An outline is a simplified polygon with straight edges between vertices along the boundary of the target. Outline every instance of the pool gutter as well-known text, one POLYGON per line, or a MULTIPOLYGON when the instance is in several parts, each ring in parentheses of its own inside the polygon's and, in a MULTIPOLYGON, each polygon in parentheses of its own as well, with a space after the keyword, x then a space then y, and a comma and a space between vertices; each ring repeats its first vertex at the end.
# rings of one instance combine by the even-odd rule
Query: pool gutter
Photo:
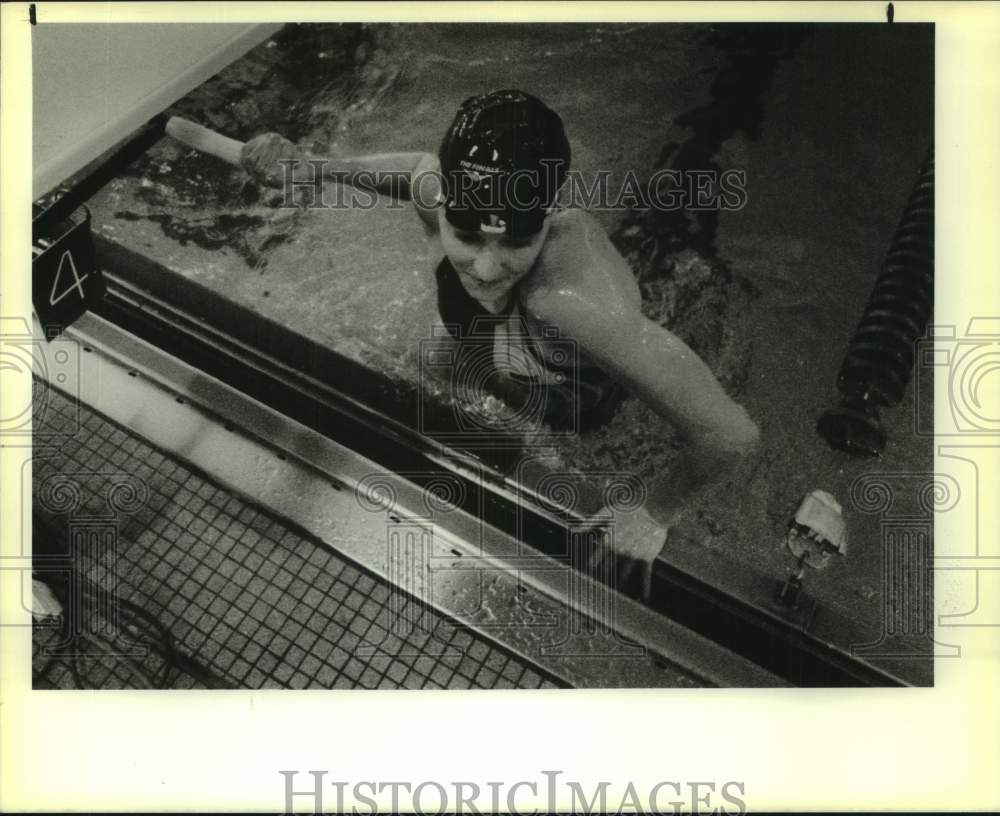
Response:
MULTIPOLYGON (((464 486, 462 511, 479 525, 530 545, 534 553, 558 559, 564 555, 569 535, 585 526, 585 520, 546 504, 528 490, 505 477, 502 465, 436 444, 388 413, 413 398, 401 384, 393 383, 348 358, 180 276, 98 234, 98 253, 108 271, 108 296, 98 311, 102 318, 154 345, 158 350, 217 381, 324 438, 341 443, 389 473, 404 474, 417 489, 442 472, 453 475, 464 486)), ((671 560, 656 562, 653 597, 655 612, 643 606, 643 626, 655 626, 646 613, 688 629, 793 684, 810 686, 925 685, 921 672, 890 673, 851 656, 849 644, 867 642, 871 635, 837 612, 807 600, 799 610, 787 610, 772 602, 778 587, 776 579, 680 545, 671 547, 671 560), (716 575, 711 585, 699 576, 716 575)))

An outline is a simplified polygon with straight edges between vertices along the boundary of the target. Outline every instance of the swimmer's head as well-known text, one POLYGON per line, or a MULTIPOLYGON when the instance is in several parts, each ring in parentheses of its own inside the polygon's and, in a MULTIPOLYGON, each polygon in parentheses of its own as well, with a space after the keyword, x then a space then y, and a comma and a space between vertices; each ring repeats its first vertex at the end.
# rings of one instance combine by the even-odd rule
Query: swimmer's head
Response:
POLYGON ((501 90, 467 99, 460 108, 442 143, 439 154, 443 185, 444 213, 448 222, 459 230, 505 235, 519 241, 539 232, 548 213, 553 206, 570 165, 570 150, 560 117, 537 98, 517 90, 501 90))
POLYGON ((560 117, 537 98, 516 90, 503 90, 471 98, 463 103, 439 150, 444 204, 439 213, 443 247, 468 292, 482 302, 500 300, 533 266, 547 235, 551 210, 570 165, 570 150, 560 117))

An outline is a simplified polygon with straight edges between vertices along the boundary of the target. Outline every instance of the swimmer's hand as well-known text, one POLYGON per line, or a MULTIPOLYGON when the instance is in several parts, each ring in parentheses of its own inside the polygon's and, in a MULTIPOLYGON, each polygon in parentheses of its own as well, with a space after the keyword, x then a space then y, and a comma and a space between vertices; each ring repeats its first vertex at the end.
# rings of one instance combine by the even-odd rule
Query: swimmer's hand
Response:
POLYGON ((691 511, 705 488, 733 465, 734 457, 715 450, 690 446, 671 464, 669 469, 653 480, 643 506, 632 512, 616 511, 604 508, 598 518, 610 519, 613 543, 604 542, 598 545, 591 561, 594 575, 619 588, 625 588, 637 573, 640 577, 640 596, 647 603, 651 595, 653 563, 664 547, 668 536, 683 539, 693 537, 691 511))
POLYGON ((306 153, 294 143, 277 133, 266 133, 253 138, 242 146, 240 157, 240 165, 259 181, 269 186, 281 186, 284 180, 282 161, 304 161, 307 157, 306 153))
POLYGON ((603 508, 598 518, 611 520, 607 526, 610 534, 595 549, 591 563, 590 575, 623 589, 635 575, 639 575, 640 595, 642 602, 649 602, 652 588, 653 564, 665 545, 668 534, 668 528, 656 520, 642 507, 630 513, 603 508))

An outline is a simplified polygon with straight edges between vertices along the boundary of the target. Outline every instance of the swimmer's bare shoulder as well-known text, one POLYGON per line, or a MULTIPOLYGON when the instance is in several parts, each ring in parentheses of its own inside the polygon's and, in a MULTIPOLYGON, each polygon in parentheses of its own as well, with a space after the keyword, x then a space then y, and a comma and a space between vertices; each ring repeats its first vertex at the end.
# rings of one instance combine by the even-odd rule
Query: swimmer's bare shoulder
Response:
POLYGON ((640 292, 628 264, 612 244, 597 221, 585 211, 568 210, 556 216, 536 266, 525 282, 523 302, 531 318, 557 326, 562 336, 576 340, 583 355, 597 363, 653 409, 669 420, 692 442, 708 473, 720 459, 742 454, 756 447, 758 431, 743 409, 727 395, 707 365, 682 340, 642 313, 640 292))
POLYGON ((633 274, 626 261, 612 244, 603 228, 594 216, 582 209, 568 208, 552 213, 549 233, 532 273, 521 283, 523 303, 530 313, 543 318, 556 300, 579 299, 599 304, 608 316, 618 315, 622 317, 641 307, 641 295, 633 274))

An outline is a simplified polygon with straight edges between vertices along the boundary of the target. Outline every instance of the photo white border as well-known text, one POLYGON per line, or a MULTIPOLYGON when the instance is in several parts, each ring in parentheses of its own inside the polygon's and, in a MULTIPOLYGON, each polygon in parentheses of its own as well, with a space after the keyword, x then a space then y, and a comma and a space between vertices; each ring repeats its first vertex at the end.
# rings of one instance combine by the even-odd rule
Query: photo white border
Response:
MULTIPOLYGON (((948 641, 962 645, 962 658, 937 661, 935 689, 704 690, 429 692, 32 692, 30 675, 30 628, 0 628, 0 810, 280 810, 284 769, 322 769, 339 780, 539 780, 542 770, 560 769, 567 778, 647 789, 660 781, 743 781, 750 810, 992 810, 1000 808, 1000 704, 1000 630, 950 628, 948 641)), ((1000 132, 1000 7, 990 4, 896 2, 895 22, 936 22, 936 169, 938 278, 935 323, 964 327, 972 316, 1000 314, 997 287, 1000 271, 998 159, 1000 132)), ((132 3, 37 3, 39 22, 412 20, 885 21, 885 2, 828 4, 350 3, 132 3)), ((28 3, 8 3, 0 7, 0 110, 1 314, 30 316, 30 133, 31 111, 28 3)), ((22 515, 30 512, 31 497, 12 492, 30 449, 0 448, 2 554, 19 552, 22 515)), ((4 622, 25 622, 14 571, 0 571, 0 614, 4 622)), ((995 503, 986 501, 979 522, 979 541, 992 553, 1000 539, 995 503)), ((23 405, 31 385, 27 377, 12 387, 7 377, 0 405, 23 405)), ((980 596, 983 618, 1000 621, 1000 597, 980 596)), ((938 540, 974 534, 943 518, 937 528, 938 540)), ((986 485, 996 484, 996 447, 979 470, 986 485)))

